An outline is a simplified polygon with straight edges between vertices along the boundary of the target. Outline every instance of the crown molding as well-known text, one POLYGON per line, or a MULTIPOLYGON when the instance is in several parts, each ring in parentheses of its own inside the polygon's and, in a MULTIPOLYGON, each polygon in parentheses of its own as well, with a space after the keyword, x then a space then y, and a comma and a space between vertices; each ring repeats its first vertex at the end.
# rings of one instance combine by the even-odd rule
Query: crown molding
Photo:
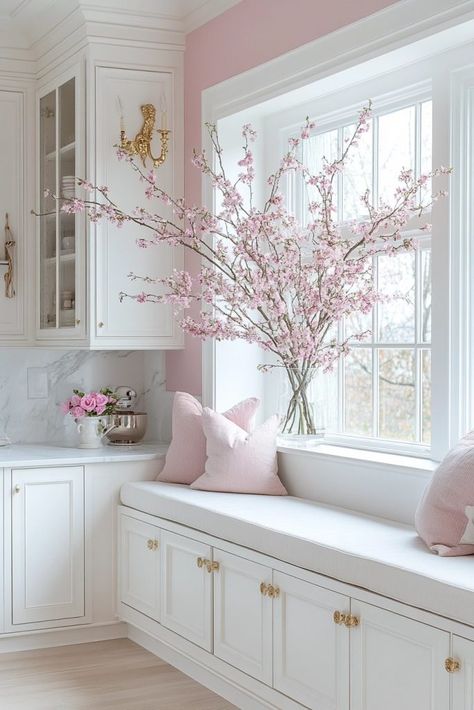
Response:
POLYGON ((187 34, 193 31, 201 26, 206 24, 219 15, 224 13, 229 9, 238 4, 241 0, 208 0, 205 4, 198 8, 188 13, 183 19, 184 32, 187 34))

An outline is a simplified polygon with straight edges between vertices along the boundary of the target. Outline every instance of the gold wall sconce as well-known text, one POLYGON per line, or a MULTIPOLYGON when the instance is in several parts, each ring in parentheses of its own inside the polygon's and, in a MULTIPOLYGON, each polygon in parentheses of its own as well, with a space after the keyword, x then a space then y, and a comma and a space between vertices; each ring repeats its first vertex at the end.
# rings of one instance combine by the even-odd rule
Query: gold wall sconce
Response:
POLYGON ((123 113, 120 98, 118 98, 118 103, 120 110, 121 117, 120 144, 121 149, 131 155, 139 155, 145 168, 147 157, 151 160, 155 168, 161 166, 165 161, 167 157, 169 148, 168 145, 171 131, 167 129, 166 107, 163 105, 161 113, 161 128, 155 130, 160 136, 161 151, 159 156, 155 157, 152 152, 152 142, 156 116, 156 110, 153 104, 146 104, 141 106, 141 110, 143 117, 143 124, 141 130, 136 135, 134 139, 128 139, 125 131, 123 113))

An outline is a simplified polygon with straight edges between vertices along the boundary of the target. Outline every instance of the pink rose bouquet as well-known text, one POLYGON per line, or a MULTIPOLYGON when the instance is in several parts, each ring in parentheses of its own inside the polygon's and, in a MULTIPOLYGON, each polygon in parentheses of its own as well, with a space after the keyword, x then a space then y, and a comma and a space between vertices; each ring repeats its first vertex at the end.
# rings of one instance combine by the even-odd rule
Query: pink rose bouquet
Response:
POLYGON ((85 416, 89 417, 104 416, 112 414, 118 399, 110 388, 101 388, 98 392, 93 391, 88 394, 74 388, 72 397, 62 404, 61 408, 64 414, 71 414, 75 419, 79 419, 85 416))

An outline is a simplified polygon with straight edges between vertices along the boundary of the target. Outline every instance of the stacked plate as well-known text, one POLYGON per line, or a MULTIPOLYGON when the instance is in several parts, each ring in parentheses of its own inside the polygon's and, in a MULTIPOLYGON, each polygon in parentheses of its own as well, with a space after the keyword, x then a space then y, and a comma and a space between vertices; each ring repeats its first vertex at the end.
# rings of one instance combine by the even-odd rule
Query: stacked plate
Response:
POLYGON ((63 176, 61 180, 61 193, 63 197, 68 198, 75 198, 75 176, 63 176))

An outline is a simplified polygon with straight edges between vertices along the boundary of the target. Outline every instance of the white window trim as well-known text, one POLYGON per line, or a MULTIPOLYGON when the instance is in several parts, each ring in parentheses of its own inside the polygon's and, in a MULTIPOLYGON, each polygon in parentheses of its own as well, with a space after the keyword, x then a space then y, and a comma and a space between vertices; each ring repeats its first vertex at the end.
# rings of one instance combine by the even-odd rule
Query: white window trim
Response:
MULTIPOLYGON (((202 122, 213 122, 292 91, 297 95, 301 87, 319 80, 322 90, 335 89, 334 75, 346 82, 357 77, 356 71, 364 63, 364 76, 380 75, 382 70, 390 71, 472 41, 474 25, 474 2, 453 0, 406 0, 349 26, 330 34, 274 60, 205 90, 202 96, 202 122)), ((433 405, 442 408, 446 415, 438 421, 438 430, 433 429, 433 440, 440 443, 433 451, 433 459, 438 460, 465 429, 471 415, 470 411, 459 412, 460 393, 474 393, 471 373, 466 354, 466 345, 471 343, 472 336, 465 313, 472 310, 471 293, 468 307, 465 299, 471 275, 465 263, 459 264, 459 247, 464 244, 473 225, 472 211, 465 205, 460 213, 458 223, 451 225, 459 230, 456 236, 438 255, 438 266, 450 259, 451 273, 446 275, 448 292, 451 283, 449 303, 433 304, 439 308, 451 335, 451 344, 435 367, 455 371, 433 405)), ((433 165, 455 163, 456 171, 449 201, 458 200, 468 175, 472 175, 473 165, 466 160, 473 135, 464 133, 453 140, 451 158, 448 141, 443 141, 448 147, 433 156, 433 165)), ((449 105, 446 108, 446 130, 457 121, 472 115, 474 103, 471 79, 460 75, 452 77, 448 66, 444 72, 452 79, 453 91, 464 94, 459 104, 464 115, 450 115, 449 105)), ((213 407, 216 399, 215 384, 215 343, 207 341, 203 349, 203 402, 213 407)), ((213 204, 212 189, 203 184, 203 204, 213 204)), ((449 230, 448 216, 439 219, 438 232, 449 230)), ((322 458, 322 449, 302 452, 316 459, 322 458)), ((370 452, 361 452, 370 470, 372 466, 370 452)), ((203 147, 209 149, 208 137, 203 129, 203 147)), ((281 448, 283 456, 293 456, 286 448, 281 448)), ((323 457, 332 456, 327 451, 323 457)))

